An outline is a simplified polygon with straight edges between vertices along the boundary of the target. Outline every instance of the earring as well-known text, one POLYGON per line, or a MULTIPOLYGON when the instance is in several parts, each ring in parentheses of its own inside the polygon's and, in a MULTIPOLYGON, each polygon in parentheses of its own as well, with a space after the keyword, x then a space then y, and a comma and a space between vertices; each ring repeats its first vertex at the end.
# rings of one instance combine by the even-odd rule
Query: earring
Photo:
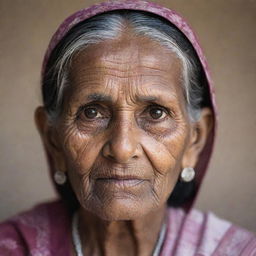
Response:
POLYGON ((55 182, 59 185, 63 185, 66 181, 67 178, 66 175, 63 171, 56 171, 54 174, 54 178, 55 182))
POLYGON ((187 167, 183 169, 180 176, 182 181, 185 182, 189 182, 193 180, 195 176, 195 170, 191 167, 187 167))

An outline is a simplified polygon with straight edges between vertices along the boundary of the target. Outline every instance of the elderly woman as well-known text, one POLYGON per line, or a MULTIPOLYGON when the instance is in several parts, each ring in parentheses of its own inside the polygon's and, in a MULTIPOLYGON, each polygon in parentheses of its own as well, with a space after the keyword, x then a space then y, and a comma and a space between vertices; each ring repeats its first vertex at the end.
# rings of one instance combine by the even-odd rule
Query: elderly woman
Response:
POLYGON ((45 56, 42 73, 42 84, 43 106, 37 108, 35 115, 36 123, 44 145, 51 173, 61 200, 56 202, 42 204, 1 224, 0 229, 0 255, 62 256, 75 255, 144 255, 174 255, 178 256, 201 255, 256 255, 256 240, 254 235, 210 214, 204 214, 191 208, 205 172, 211 154, 216 126, 216 116, 213 90, 205 59, 192 31, 182 18, 172 11, 152 3, 140 1, 106 2, 77 12, 65 20, 53 37, 45 56))

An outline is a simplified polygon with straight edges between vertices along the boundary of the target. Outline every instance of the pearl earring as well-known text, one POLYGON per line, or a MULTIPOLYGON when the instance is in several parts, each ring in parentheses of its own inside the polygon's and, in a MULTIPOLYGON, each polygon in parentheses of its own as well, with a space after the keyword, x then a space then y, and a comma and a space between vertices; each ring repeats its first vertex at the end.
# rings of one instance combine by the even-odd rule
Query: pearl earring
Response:
POLYGON ((63 171, 56 171, 54 174, 54 178, 55 182, 59 185, 63 185, 66 181, 67 178, 66 175, 63 171))
POLYGON ((182 181, 185 182, 189 182, 193 180, 195 176, 195 170, 191 167, 187 167, 183 169, 180 176, 182 181))

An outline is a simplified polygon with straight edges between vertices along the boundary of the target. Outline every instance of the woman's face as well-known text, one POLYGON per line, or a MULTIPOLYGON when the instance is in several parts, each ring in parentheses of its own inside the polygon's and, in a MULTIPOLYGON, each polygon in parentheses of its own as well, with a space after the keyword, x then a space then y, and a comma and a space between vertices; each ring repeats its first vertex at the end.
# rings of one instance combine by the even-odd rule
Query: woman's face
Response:
POLYGON ((74 191, 82 207, 96 214, 101 218, 109 220, 135 219, 161 207, 165 204, 177 181, 182 165, 182 160, 189 144, 190 136, 190 125, 185 106, 185 102, 182 90, 182 69, 180 61, 170 51, 148 39, 142 38, 136 38, 126 35, 117 40, 110 40, 88 48, 77 55, 72 62, 69 85, 64 94, 64 103, 63 110, 56 127, 56 138, 58 150, 58 157, 53 156, 57 165, 64 166, 74 191))

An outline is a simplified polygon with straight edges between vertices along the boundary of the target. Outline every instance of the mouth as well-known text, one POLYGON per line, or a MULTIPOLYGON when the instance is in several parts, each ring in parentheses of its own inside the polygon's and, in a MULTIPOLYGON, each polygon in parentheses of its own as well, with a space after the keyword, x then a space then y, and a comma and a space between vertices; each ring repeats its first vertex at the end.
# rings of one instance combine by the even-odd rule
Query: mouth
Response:
POLYGON ((119 176, 101 177, 96 179, 96 181, 97 181, 103 184, 103 183, 107 185, 107 184, 111 185, 115 185, 123 187, 131 187, 136 186, 146 181, 146 180, 135 176, 131 176, 127 175, 125 176, 119 176))

